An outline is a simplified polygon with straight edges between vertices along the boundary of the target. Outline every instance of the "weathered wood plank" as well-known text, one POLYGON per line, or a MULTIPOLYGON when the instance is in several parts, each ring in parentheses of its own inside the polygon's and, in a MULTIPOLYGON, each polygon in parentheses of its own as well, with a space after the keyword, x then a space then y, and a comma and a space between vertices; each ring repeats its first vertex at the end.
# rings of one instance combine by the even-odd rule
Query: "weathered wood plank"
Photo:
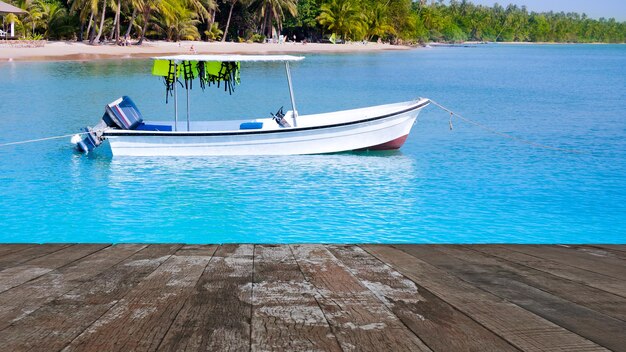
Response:
POLYGON ((201 247, 195 246, 190 248, 183 247, 168 259, 101 317, 82 333, 63 350, 67 351, 153 351, 158 347, 183 305, 216 250, 216 246, 201 247))
MULTIPOLYGON (((625 281, 535 255, 508 250, 506 246, 473 246, 425 247, 420 255, 426 262, 403 252, 392 252, 390 262, 395 269, 353 246, 294 246, 298 263, 289 247, 258 246, 257 257, 250 255, 251 246, 225 246, 211 259, 207 259, 207 246, 186 246, 170 257, 179 245, 169 247, 134 245, 115 246, 100 250, 79 245, 19 245, 0 248, 0 261, 8 266, 0 274, 0 288, 9 288, 0 294, 0 351, 59 350, 69 345, 68 350, 247 350, 295 349, 324 350, 413 349, 411 335, 422 348, 436 351, 459 350, 514 350, 505 340, 524 350, 595 350, 601 347, 564 328, 570 329, 617 350, 624 350, 620 332, 626 329, 612 321, 606 323, 606 315, 624 323, 625 281), (192 261, 173 257, 204 258, 205 266, 192 261), (402 343, 396 343, 404 333, 410 338, 402 343), (600 341, 608 333, 612 341, 600 341), (21 252, 27 253, 27 259, 17 256, 21 252), (398 275, 399 270, 411 280, 398 275), (16 261, 6 260, 2 253, 16 261)), ((621 250, 598 245, 562 249, 575 252, 571 257, 598 260, 600 268, 607 257, 614 267, 625 261, 621 250)))
POLYGON ((241 351, 248 350, 250 346, 250 330, 252 281, 253 269, 253 245, 222 245, 217 250, 202 274, 189 297, 167 333, 158 349, 164 351, 241 351))
POLYGON ((17 252, 25 249, 35 247, 39 245, 33 244, 3 244, 1 245, 0 246, 0 257, 6 256, 7 255, 11 253, 17 252))
POLYGON ((579 251, 561 246, 532 246, 519 245, 515 246, 511 246, 510 249, 523 253, 555 261, 563 264, 568 265, 621 280, 626 276, 626 265, 623 260, 606 256, 602 257, 579 251))
POLYGON ((500 275, 539 289, 569 301, 626 322, 626 298, 570 280, 541 271, 485 254, 472 248, 472 246, 461 246, 447 245, 435 247, 440 251, 486 270, 492 269, 492 273, 500 275))
POLYGON ((398 271, 436 295, 518 348, 525 351, 606 351, 606 349, 590 341, 501 298, 477 288, 401 250, 383 245, 368 245, 363 247, 369 252, 385 262, 391 265, 398 271))
POLYGON ((434 351, 519 351, 515 347, 471 319, 422 287, 409 280, 389 266, 357 246, 328 246, 329 251, 349 268, 351 273, 357 277, 364 285, 377 295, 379 299, 434 351))
POLYGON ((597 244, 593 244, 595 245, 590 245, 591 247, 595 247, 607 250, 611 250, 615 253, 621 254, 622 256, 626 257, 626 245, 617 245, 597 244))
POLYGON ((318 300, 343 350, 378 351, 395 350, 420 351, 432 351, 411 331, 376 297, 374 293, 361 284, 340 261, 321 245, 293 245, 292 248, 297 262, 306 278, 320 293, 318 300))
POLYGON ((568 245, 568 247, 577 251, 582 252, 588 254, 592 256, 603 257, 611 257, 626 260, 626 250, 626 246, 622 246, 625 248, 624 250, 619 250, 620 246, 600 245, 568 245))
POLYGON ((0 329, 24 317, 48 302, 77 286, 84 280, 93 276, 110 266, 115 264, 141 248, 135 245, 124 245, 114 252, 113 247, 106 245, 75 245, 51 254, 55 257, 42 257, 33 262, 37 265, 42 265, 50 258, 49 265, 62 266, 43 275, 33 280, 8 290, 0 294, 0 329), (117 254, 122 255, 120 259, 117 254))
POLYGON ((70 244, 47 244, 45 245, 36 245, 27 247, 22 250, 16 251, 12 251, 0 257, 0 271, 10 267, 19 265, 27 262, 36 258, 44 256, 55 252, 71 246, 70 244))
POLYGON ((12 266, 0 271, 0 293, 41 276, 45 274, 79 259, 92 254, 108 246, 108 245, 99 244, 97 245, 91 245, 69 246, 43 256, 38 257, 16 266, 12 266))
MULTIPOLYGON (((482 254, 473 254, 470 250, 458 249, 453 246, 407 246, 402 249, 412 255, 444 270, 475 286, 518 305, 554 323, 609 349, 616 350, 623 346, 624 340, 623 334, 626 330, 625 322, 564 299, 560 297, 532 286, 533 282, 529 282, 521 275, 494 260, 490 262, 482 254)), ((615 302, 612 306, 617 309, 623 302, 615 302)), ((567 286, 559 292, 566 295, 567 286)), ((554 282, 555 288, 559 284, 554 282)), ((586 292, 577 291, 582 294, 586 292)))
POLYGON ((509 248, 517 246, 487 245, 474 245, 472 248, 483 253, 538 270, 560 277, 587 285, 622 297, 626 297, 626 280, 619 280, 582 269, 577 268, 546 259, 541 258, 516 251, 509 248))
POLYGON ((295 260, 289 246, 268 246, 256 245, 255 251, 252 322, 252 333, 251 350, 256 351, 304 350, 309 351, 342 351, 315 298, 317 293, 314 287, 306 281, 295 260))
MULTIPOLYGON (((137 252, 131 256, 69 292, 43 306, 31 314, 0 331, 0 351, 53 351, 62 349, 113 306, 144 278, 150 274, 181 246, 179 245, 152 245, 137 252)), ((115 246, 116 251, 125 247, 115 246)))

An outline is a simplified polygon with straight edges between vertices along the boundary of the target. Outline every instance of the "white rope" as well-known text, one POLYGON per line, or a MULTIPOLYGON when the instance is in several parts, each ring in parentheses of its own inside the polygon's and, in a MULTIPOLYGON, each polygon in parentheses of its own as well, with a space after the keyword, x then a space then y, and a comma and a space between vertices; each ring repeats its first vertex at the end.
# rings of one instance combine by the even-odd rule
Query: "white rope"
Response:
MULTIPOLYGON (((459 114, 449 109, 434 101, 429 99, 432 104, 449 113, 451 117, 454 116, 468 123, 478 127, 487 131, 494 134, 525 144, 530 145, 534 147, 558 151, 569 153, 579 154, 583 154, 583 152, 578 150, 560 148, 546 145, 534 142, 521 138, 504 133, 500 132, 478 122, 474 121, 459 114)), ((450 118, 450 127, 452 130, 452 123, 450 118)))
POLYGON ((0 147, 4 147, 7 146, 24 144, 43 141, 58 139, 64 138, 71 137, 75 135, 81 135, 89 133, 90 132, 82 132, 80 133, 76 133, 65 135, 55 136, 43 138, 28 140, 20 141, 5 143, 0 144, 0 147))

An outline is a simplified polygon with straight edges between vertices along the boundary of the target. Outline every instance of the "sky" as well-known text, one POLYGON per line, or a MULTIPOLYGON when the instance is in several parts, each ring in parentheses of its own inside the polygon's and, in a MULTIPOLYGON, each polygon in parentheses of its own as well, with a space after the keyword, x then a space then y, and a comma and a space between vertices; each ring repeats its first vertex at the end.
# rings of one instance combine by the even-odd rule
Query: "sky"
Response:
POLYGON ((491 6, 496 2, 505 7, 511 3, 515 4, 519 6, 525 5, 529 11, 533 11, 542 12, 551 10, 557 12, 563 11, 568 12, 586 13, 588 17, 599 19, 601 17, 609 18, 613 17, 620 21, 626 21, 626 0, 502 0, 498 1, 490 0, 469 0, 474 3, 491 6))

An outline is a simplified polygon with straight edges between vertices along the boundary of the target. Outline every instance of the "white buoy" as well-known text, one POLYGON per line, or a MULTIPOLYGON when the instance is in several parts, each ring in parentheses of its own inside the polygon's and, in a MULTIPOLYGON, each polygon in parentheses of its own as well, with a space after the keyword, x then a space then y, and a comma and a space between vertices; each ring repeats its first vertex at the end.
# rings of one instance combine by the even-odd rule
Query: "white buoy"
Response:
POLYGON ((78 134, 76 134, 72 136, 70 141, 71 141, 72 144, 76 145, 82 141, 82 139, 80 135, 78 134))
POLYGON ((84 143, 83 139, 80 134, 76 134, 71 137, 71 143, 75 145, 78 150, 83 152, 88 155, 89 149, 85 143, 84 143))

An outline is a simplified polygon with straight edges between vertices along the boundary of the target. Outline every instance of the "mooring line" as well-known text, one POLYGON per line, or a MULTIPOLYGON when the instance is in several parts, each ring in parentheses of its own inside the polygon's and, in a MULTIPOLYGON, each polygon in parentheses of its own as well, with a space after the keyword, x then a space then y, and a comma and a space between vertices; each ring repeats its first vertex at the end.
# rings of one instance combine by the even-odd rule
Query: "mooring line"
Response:
MULTIPOLYGON (((528 140, 501 132, 494 129, 478 122, 465 117, 434 101, 430 99, 429 100, 432 104, 449 113, 450 113, 451 117, 455 116, 463 121, 473 125, 489 132, 500 136, 506 138, 525 144, 538 148, 576 154, 586 154, 582 151, 562 148, 546 145, 528 140)), ((452 123, 450 118, 450 127, 452 130, 452 123)))
POLYGON ((7 146, 24 144, 43 141, 58 139, 64 138, 71 137, 75 135, 80 135, 87 134, 90 132, 78 132, 78 133, 56 136, 42 138, 20 141, 5 143, 0 144, 0 147, 4 147, 7 146))

